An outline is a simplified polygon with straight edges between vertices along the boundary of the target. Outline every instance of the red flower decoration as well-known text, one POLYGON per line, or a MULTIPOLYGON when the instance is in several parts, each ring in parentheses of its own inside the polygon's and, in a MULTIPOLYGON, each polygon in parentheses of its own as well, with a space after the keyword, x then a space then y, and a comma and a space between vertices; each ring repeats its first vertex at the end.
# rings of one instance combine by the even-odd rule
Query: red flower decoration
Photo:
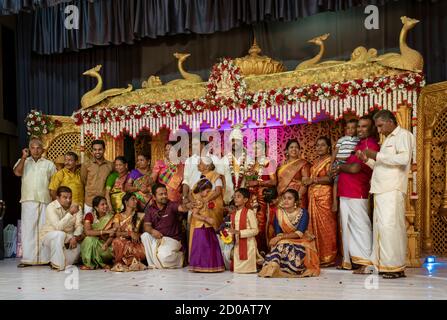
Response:
POLYGON ((215 203, 213 202, 208 202, 208 209, 214 209, 215 207, 215 203))

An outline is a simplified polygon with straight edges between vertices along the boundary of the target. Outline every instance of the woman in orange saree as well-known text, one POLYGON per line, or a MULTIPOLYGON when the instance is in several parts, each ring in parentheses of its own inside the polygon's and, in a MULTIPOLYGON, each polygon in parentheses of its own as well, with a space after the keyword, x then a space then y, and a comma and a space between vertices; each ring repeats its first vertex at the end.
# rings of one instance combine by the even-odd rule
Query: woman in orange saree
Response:
POLYGON ((271 248, 269 253, 267 254, 262 268, 258 275, 261 277, 303 277, 318 276, 320 272, 319 258, 315 242, 315 237, 307 231, 308 223, 308 214, 307 210, 299 207, 299 196, 297 190, 289 189, 282 196, 281 207, 277 210, 272 227, 276 235, 271 239, 269 244, 271 248))
POLYGON ((177 202, 181 201, 181 188, 183 179, 184 171, 184 164, 181 163, 175 164, 170 161, 170 154, 173 144, 172 142, 168 142, 165 147, 165 152, 163 160, 157 160, 152 171, 151 178, 154 183, 158 182, 163 184, 166 186, 168 194, 168 199, 171 201, 177 202))
POLYGON ((331 143, 328 137, 321 137, 317 140, 316 147, 316 151, 318 157, 311 168, 310 177, 303 179, 303 183, 308 186, 309 204, 309 231, 316 236, 316 244, 320 259, 321 266, 325 267, 334 265, 337 253, 337 220, 334 212, 332 212, 332 180, 329 175, 331 159, 330 151, 331 143))
POLYGON ((111 270, 119 272, 128 271, 138 271, 146 269, 146 266, 141 262, 146 259, 145 254, 144 247, 140 240, 141 235, 140 230, 142 220, 138 215, 137 210, 137 197, 132 193, 126 193, 122 201, 124 208, 122 212, 114 215, 113 222, 113 227, 117 229, 116 236, 112 243, 112 246, 115 259, 115 264, 111 270))
POLYGON ((307 209, 308 204, 307 187, 302 183, 302 179, 310 176, 310 164, 305 160, 300 158, 300 145, 296 139, 292 139, 287 142, 286 151, 287 160, 280 166, 277 172, 278 185, 277 189, 280 196, 287 190, 290 189, 296 190, 299 194, 300 198, 300 207, 307 209))

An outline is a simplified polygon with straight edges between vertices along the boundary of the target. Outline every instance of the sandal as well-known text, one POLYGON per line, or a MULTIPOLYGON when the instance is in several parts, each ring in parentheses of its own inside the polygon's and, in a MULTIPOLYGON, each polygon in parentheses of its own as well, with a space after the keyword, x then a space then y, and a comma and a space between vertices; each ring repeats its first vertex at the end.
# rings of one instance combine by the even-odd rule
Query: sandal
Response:
POLYGON ((353 271, 353 274, 360 275, 368 275, 373 273, 373 270, 368 269, 366 266, 363 266, 353 271))
POLYGON ((79 267, 81 268, 79 269, 84 270, 92 270, 94 269, 85 265, 83 265, 79 267))
POLYGON ((404 272, 386 272, 388 273, 383 273, 383 276, 381 276, 385 279, 395 279, 403 277, 407 277, 406 276, 404 272))

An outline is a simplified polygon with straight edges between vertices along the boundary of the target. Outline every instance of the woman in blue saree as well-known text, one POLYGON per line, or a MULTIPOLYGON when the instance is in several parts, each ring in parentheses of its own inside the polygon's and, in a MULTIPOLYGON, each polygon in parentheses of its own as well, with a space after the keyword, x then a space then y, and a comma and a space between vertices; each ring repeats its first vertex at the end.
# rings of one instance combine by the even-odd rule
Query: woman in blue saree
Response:
POLYGON ((275 236, 269 241, 270 251, 266 256, 262 269, 258 275, 261 277, 303 277, 318 276, 320 272, 319 258, 315 243, 315 237, 307 231, 309 216, 307 210, 300 208, 299 201, 299 196, 297 190, 289 189, 283 194, 282 205, 277 211, 273 223, 268 227, 273 229, 275 236))

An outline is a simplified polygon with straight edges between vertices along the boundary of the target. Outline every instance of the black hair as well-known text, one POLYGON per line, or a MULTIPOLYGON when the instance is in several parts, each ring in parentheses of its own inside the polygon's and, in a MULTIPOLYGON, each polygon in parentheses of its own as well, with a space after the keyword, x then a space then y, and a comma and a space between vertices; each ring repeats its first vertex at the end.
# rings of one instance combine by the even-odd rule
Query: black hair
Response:
MULTIPOLYGON (((123 208, 121 212, 125 212, 127 208, 126 206, 126 202, 129 201, 132 196, 133 196, 135 197, 134 193, 127 192, 124 196, 123 195, 122 202, 123 208)), ((132 224, 134 228, 136 227, 136 223, 138 218, 138 214, 135 212, 132 218, 132 224)))
POLYGON ((164 184, 159 183, 155 183, 152 187, 151 190, 154 197, 156 195, 156 191, 160 188, 168 189, 167 188, 164 184))
POLYGON ((293 195, 296 203, 297 202, 300 200, 300 199, 298 191, 297 191, 293 189, 288 189, 283 193, 286 194, 284 193, 289 193, 293 195))
POLYGON ((317 140, 317 141, 322 140, 324 140, 328 146, 329 148, 330 150, 332 146, 331 144, 331 140, 328 137, 324 136, 320 136, 317 140))
POLYGON ((212 189, 212 185, 211 181, 205 178, 202 178, 197 184, 193 191, 194 194, 196 194, 208 189, 212 189))
POLYGON ((271 203, 276 199, 277 199, 278 195, 277 189, 273 187, 271 187, 263 190, 263 197, 265 202, 270 204, 271 203))
POLYGON ((91 144, 92 148, 94 145, 102 145, 102 146, 105 150, 105 142, 102 140, 93 140, 91 144))
POLYGON ((241 194, 244 198, 249 199, 250 197, 250 191, 246 188, 240 188, 236 190, 235 193, 237 192, 241 194))
POLYGON ((100 203, 102 200, 106 200, 106 198, 102 196, 95 196, 92 201, 92 206, 93 210, 97 216, 97 212, 96 208, 100 203))
POLYGON ((65 186, 61 186, 57 189, 56 193, 58 197, 61 196, 61 193, 68 193, 72 194, 72 190, 69 187, 65 186))
POLYGON ((72 157, 75 162, 78 161, 78 156, 75 152, 69 151, 65 153, 65 156, 69 156, 72 157))
POLYGON ((296 143, 298 145, 298 149, 301 149, 301 147, 297 139, 289 139, 291 140, 287 140, 289 141, 287 142, 285 150, 287 151, 291 144, 292 145, 294 143, 296 143))
POLYGON ((128 163, 127 159, 123 156, 117 156, 115 159, 115 161, 120 161, 124 164, 128 164, 128 163))
POLYGON ((346 124, 353 123, 357 124, 358 122, 358 120, 354 118, 355 119, 351 119, 347 122, 348 123, 346 124))
POLYGON ((374 121, 381 119, 385 121, 391 120, 396 125, 398 124, 395 116, 391 111, 387 110, 379 110, 373 117, 374 121))

